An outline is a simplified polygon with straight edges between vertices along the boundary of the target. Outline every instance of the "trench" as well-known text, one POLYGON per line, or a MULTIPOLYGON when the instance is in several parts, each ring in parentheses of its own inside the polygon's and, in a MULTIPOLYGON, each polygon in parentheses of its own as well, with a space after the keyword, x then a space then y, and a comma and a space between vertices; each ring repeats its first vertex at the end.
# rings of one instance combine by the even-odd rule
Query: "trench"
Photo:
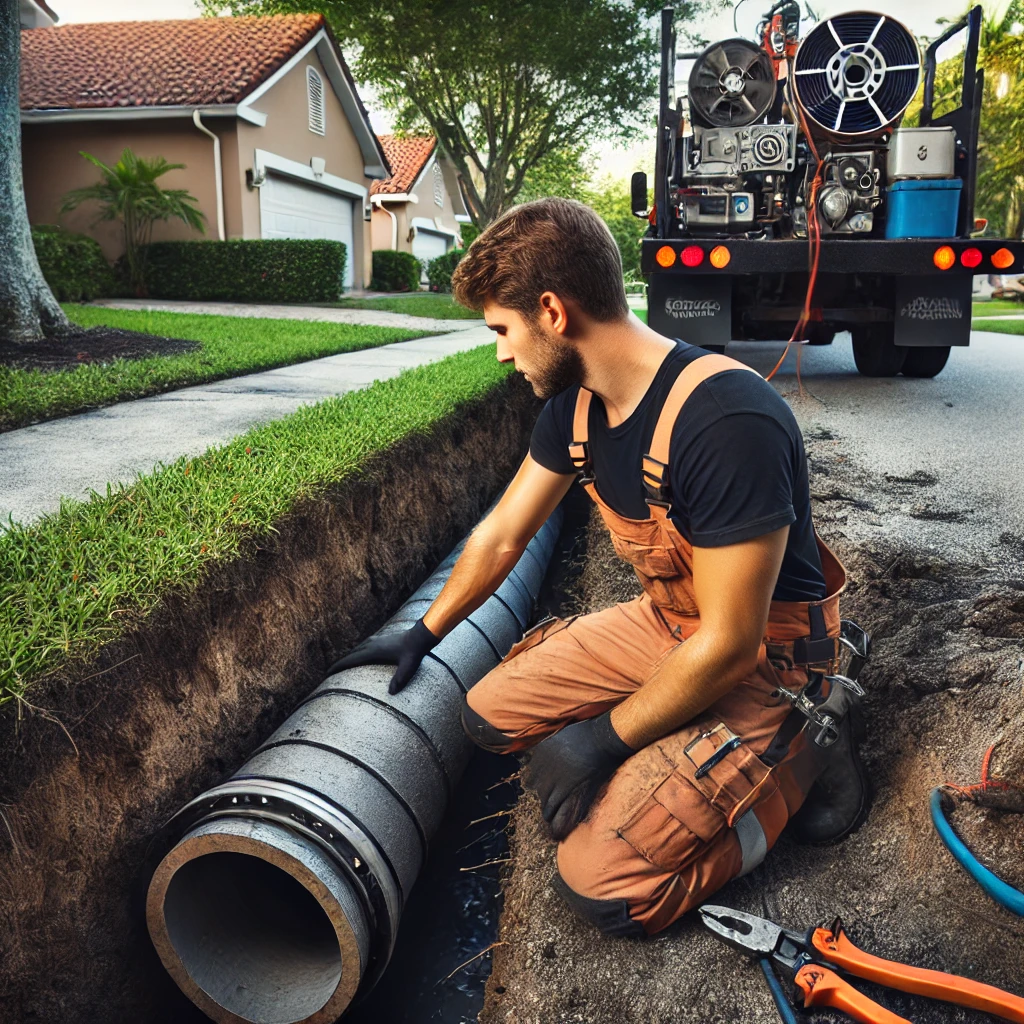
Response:
MULTIPOLYGON (((75 1020, 76 1024, 135 1022, 189 1024, 207 1019, 178 990, 155 954, 145 930, 145 889, 162 852, 154 837, 179 807, 236 771, 320 682, 332 657, 381 627, 476 522, 509 480, 523 457, 539 406, 528 385, 512 376, 485 399, 467 405, 422 435, 411 436, 368 465, 361 475, 297 506, 272 537, 257 539, 238 561, 215 570, 194 593, 169 596, 138 632, 107 646, 92 662, 68 666, 32 691, 37 713, 0 717, 0 1000, 5 1021, 75 1020)), ((316 913, 295 894, 280 890, 251 928, 265 936, 261 955, 243 966, 255 986, 291 971, 288 934, 301 934, 312 951, 310 989, 323 990, 334 977, 336 962, 316 913)), ((171 924, 180 938, 215 928, 227 909, 246 909, 246 893, 271 890, 263 868, 222 855, 195 871, 193 892, 171 924)))

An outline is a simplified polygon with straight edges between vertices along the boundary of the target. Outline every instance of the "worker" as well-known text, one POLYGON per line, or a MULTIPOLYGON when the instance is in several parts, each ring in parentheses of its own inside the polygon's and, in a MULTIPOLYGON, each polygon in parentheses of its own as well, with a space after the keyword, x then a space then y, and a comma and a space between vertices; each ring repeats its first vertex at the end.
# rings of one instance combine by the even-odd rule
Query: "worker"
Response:
POLYGON ((492 751, 528 752, 525 772, 558 845, 555 886, 578 913, 610 934, 653 934, 759 863, 787 824, 806 842, 833 842, 858 827, 867 810, 868 788, 857 750, 858 714, 847 715, 828 754, 812 742, 786 692, 822 699, 837 665, 844 569, 812 527, 806 455, 800 430, 787 404, 763 378, 737 361, 661 335, 643 324, 628 308, 618 247, 602 219, 582 203, 550 197, 511 208, 475 240, 452 276, 455 299, 481 312, 496 336, 498 361, 513 363, 545 403, 536 422, 528 452, 502 499, 471 534, 441 593, 414 627, 366 642, 339 665, 396 663, 391 692, 405 685, 426 653, 495 591, 576 479, 599 509, 618 556, 634 566, 642 596, 590 614, 545 620, 535 627, 467 694, 462 723, 474 742, 492 751))

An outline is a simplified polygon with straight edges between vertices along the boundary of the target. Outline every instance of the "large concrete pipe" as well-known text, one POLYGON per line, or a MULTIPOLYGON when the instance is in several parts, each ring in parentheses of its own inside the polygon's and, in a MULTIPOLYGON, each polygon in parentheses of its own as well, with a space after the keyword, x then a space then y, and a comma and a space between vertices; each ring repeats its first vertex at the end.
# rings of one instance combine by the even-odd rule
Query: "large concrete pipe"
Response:
MULTIPOLYGON (((498 663, 525 629, 560 530, 561 509, 542 527, 497 593, 442 640, 399 695, 386 693, 393 667, 366 665, 329 676, 231 778, 187 804, 170 822, 164 836, 173 847, 156 868, 147 893, 147 925, 162 962, 186 995, 214 1021, 236 1024, 326 1024, 335 1020, 357 995, 370 991, 389 961, 404 903, 472 749, 459 724, 462 695, 498 663)), ((381 634, 407 628, 425 612, 444 584, 461 549, 461 544, 380 630, 381 634)))

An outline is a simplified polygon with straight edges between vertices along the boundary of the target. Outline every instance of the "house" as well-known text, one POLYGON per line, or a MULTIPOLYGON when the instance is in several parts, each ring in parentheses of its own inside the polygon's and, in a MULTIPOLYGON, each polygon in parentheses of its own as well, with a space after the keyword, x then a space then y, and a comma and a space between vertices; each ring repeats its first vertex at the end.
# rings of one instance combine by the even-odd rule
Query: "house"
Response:
POLYGON ((407 251, 426 262, 460 244, 461 225, 470 222, 454 167, 441 153, 434 136, 404 137, 385 135, 378 137, 392 169, 391 176, 374 182, 371 188, 373 248, 407 251))
MULTIPOLYGON (((64 193, 97 180, 98 171, 78 154, 83 150, 110 164, 129 146, 139 155, 186 165, 159 179, 164 188, 186 188, 196 197, 207 220, 207 239, 326 238, 341 240, 348 246, 346 287, 365 288, 371 276, 371 185, 392 172, 339 48, 320 14, 59 25, 22 30, 21 84, 23 170, 30 223, 55 223, 64 193)), ((96 207, 87 204, 59 219, 65 227, 95 236, 111 260, 122 253, 120 224, 96 221, 96 207)), ((155 225, 153 240, 202 237, 178 221, 155 225)))

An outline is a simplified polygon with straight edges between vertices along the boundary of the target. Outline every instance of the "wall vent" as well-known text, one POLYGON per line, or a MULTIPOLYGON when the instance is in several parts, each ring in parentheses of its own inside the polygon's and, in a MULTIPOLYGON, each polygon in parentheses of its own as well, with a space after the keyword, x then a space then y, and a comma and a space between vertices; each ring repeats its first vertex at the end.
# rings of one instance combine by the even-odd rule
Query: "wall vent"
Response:
POLYGON ((325 135, 324 96, 323 82, 318 72, 311 66, 307 66, 306 70, 309 114, 309 130, 321 136, 325 135))

